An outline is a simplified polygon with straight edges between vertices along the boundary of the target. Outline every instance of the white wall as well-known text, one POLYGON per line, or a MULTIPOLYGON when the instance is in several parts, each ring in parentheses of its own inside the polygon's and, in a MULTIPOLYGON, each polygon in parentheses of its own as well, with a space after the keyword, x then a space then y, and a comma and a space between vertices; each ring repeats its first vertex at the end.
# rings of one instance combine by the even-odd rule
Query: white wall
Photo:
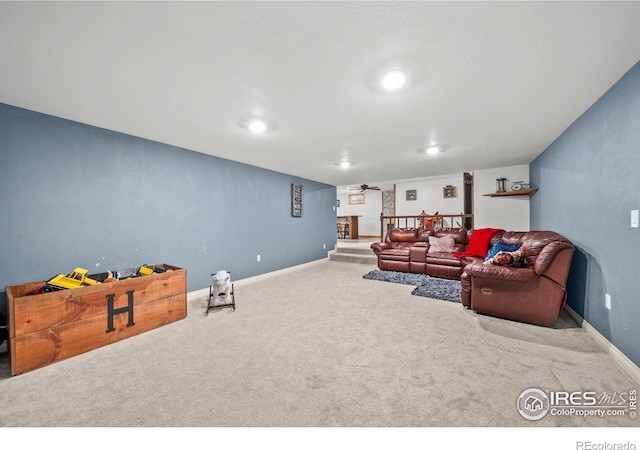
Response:
MULTIPOLYGON (((372 190, 368 190, 363 193, 365 197, 365 203, 357 205, 349 205, 349 194, 338 193, 338 198, 340 201, 340 207, 336 208, 337 212, 337 216, 341 216, 354 215, 359 216, 358 225, 359 236, 380 236, 380 215, 382 211, 382 191, 372 190)), ((359 194, 359 191, 354 191, 350 194, 359 194)))
POLYGON ((462 213, 464 209, 463 202, 463 174, 459 173, 418 179, 406 180, 401 180, 396 183, 396 215, 419 215, 422 210, 431 215, 437 212, 441 214, 458 214, 462 213), (443 186, 452 185, 456 188, 454 197, 444 198, 443 193, 443 186), (417 196, 416 200, 406 200, 406 190, 417 190, 417 196))
MULTIPOLYGON (((529 165, 512 166, 473 171, 474 179, 474 228, 494 227, 512 231, 529 231, 529 196, 497 197, 488 197, 483 194, 496 193, 496 178, 507 178, 506 187, 509 191, 513 181, 529 182, 529 165)), ((460 214, 464 211, 463 192, 463 173, 458 173, 415 179, 396 180, 396 216, 418 216, 423 209, 427 214, 460 214), (447 184, 455 187, 455 197, 444 198, 443 189, 447 184), (406 200, 406 190, 417 190, 416 200, 406 200)), ((338 189, 338 197, 341 206, 336 208, 338 216, 351 215, 359 215, 359 236, 380 236, 380 223, 379 218, 382 211, 382 198, 381 191, 365 191, 365 205, 349 205, 348 196, 338 189)))
POLYGON ((529 182, 529 165, 524 165, 514 166, 474 171, 474 228, 484 228, 489 227, 500 228, 511 231, 529 231, 530 223, 529 203, 531 197, 525 196, 489 197, 484 194, 496 193, 496 178, 507 178, 506 189, 511 191, 511 183, 515 181, 529 182))

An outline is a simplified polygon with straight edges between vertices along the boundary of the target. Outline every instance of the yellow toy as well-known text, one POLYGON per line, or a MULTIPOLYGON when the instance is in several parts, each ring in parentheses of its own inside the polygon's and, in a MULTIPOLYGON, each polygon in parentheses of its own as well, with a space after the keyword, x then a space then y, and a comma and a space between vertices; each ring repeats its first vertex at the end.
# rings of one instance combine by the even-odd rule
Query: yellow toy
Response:
POLYGON ((50 279, 42 286, 36 289, 35 294, 44 293, 66 289, 73 289, 91 285, 96 285, 101 284, 100 282, 91 278, 87 277, 88 270, 81 268, 75 268, 69 275, 60 274, 50 279))

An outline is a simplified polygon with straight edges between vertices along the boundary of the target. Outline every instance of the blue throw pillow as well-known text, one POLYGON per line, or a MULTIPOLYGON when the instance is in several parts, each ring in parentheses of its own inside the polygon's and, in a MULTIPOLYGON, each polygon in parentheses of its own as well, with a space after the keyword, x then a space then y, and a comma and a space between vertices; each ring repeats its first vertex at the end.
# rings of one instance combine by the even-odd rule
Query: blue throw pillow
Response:
POLYGON ((512 244, 504 243, 499 241, 494 245, 488 253, 484 261, 486 262, 492 260, 495 255, 499 252, 503 251, 504 252, 513 252, 521 248, 521 244, 512 244))

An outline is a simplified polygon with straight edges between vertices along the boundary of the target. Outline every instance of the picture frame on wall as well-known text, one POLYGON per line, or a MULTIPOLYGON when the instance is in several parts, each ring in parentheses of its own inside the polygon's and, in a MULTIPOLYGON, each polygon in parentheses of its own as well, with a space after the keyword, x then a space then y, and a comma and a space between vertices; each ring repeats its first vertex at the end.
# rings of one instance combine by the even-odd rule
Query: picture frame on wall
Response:
POLYGON ((455 197, 455 187, 452 185, 448 185, 444 187, 443 188, 443 197, 446 198, 450 198, 455 197))
POLYGON ((409 201, 413 201, 417 200, 417 190, 407 190, 406 193, 406 200, 409 201))
POLYGON ((291 183, 291 197, 292 195, 291 204, 291 215, 294 217, 302 217, 303 211, 303 184, 291 183))
POLYGON ((362 193, 358 194, 349 194, 349 204, 352 205, 364 204, 365 202, 365 195, 362 193))

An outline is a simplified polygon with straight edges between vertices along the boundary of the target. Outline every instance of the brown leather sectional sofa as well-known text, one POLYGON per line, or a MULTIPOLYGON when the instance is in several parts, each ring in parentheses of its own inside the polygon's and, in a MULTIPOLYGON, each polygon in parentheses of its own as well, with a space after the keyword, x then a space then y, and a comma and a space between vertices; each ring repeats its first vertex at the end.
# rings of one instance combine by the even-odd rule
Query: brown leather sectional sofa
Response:
POLYGON ((566 283, 574 249, 573 243, 554 231, 532 231, 526 232, 496 231, 487 242, 487 252, 497 243, 520 246, 521 266, 486 264, 482 254, 471 254, 467 252, 473 231, 457 228, 447 228, 431 230, 394 228, 388 232, 384 242, 371 244, 371 248, 378 257, 378 267, 382 270, 422 273, 439 278, 460 279, 462 292, 462 305, 477 312, 513 320, 550 327, 554 325, 566 301, 566 283), (429 236, 437 238, 452 236, 454 241, 453 251, 434 252, 429 241, 429 236))
MULTIPOLYGON (((378 267, 383 270, 418 273, 423 273, 436 277, 454 279, 460 279, 464 265, 473 261, 472 259, 455 257, 452 252, 463 252, 467 250, 472 231, 461 228, 439 228, 431 230, 411 228, 395 228, 388 231, 383 243, 373 243, 371 247, 378 258, 378 267), (447 236, 454 237, 454 251, 442 252, 430 250, 429 237, 441 238, 447 236)), ((489 243, 489 247, 499 240, 503 231, 493 236, 489 243)))

